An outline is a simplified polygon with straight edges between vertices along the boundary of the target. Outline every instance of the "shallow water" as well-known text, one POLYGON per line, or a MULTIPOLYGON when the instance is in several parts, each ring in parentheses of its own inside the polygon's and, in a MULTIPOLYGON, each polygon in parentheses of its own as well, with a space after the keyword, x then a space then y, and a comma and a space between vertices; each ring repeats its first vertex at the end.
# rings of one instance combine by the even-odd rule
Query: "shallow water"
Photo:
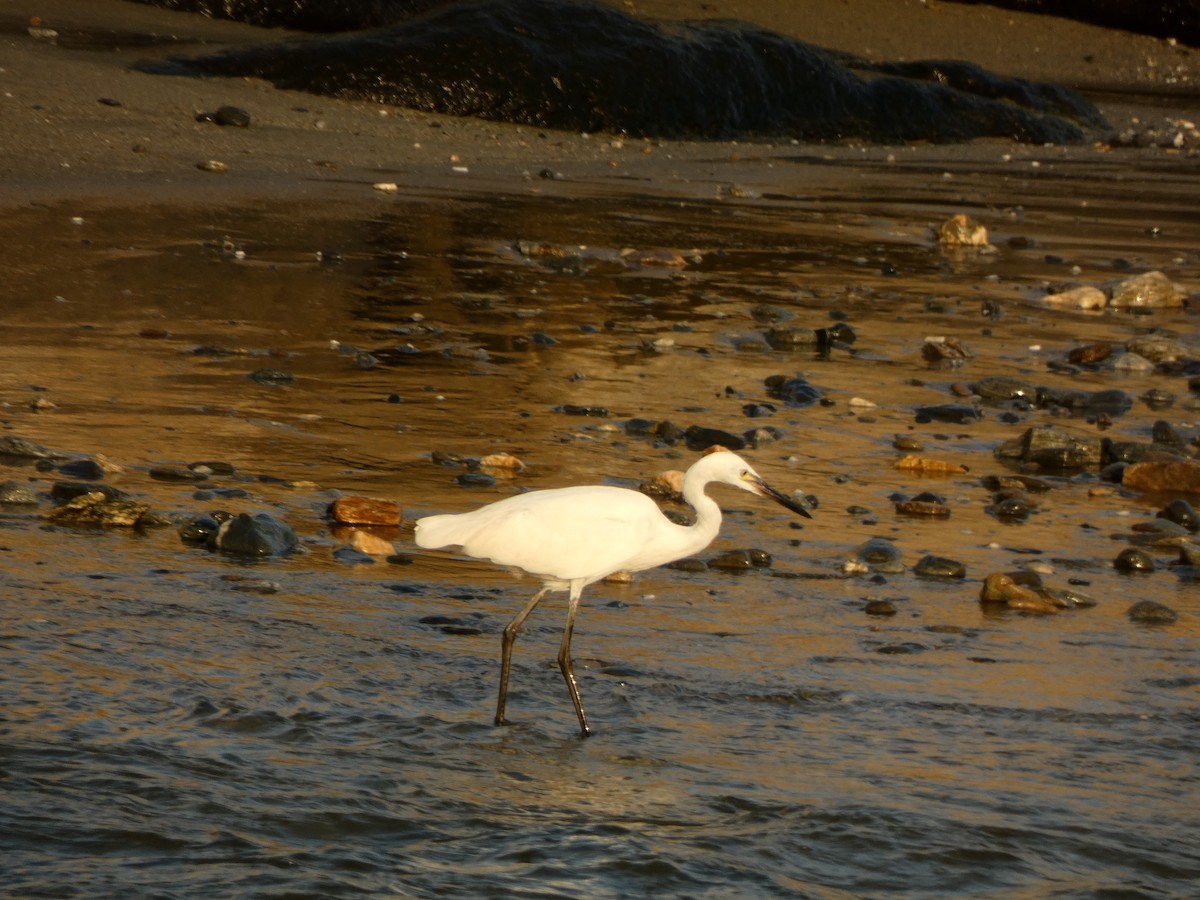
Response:
MULTIPOLYGON (((1185 896, 1196 890, 1198 625, 1195 582, 1169 569, 1123 577, 1110 564, 1134 524, 1153 518, 1163 498, 1091 493, 1094 472, 1059 478, 1027 523, 1006 526, 985 513, 995 444, 1042 420, 1094 434, 1096 425, 1035 410, 1007 424, 993 408, 975 425, 916 424, 915 406, 952 400, 948 385, 1002 372, 1058 387, 1170 388, 1182 402, 1156 414, 1139 401, 1106 434, 1144 440, 1160 416, 1190 436, 1198 429, 1184 378, 1047 371, 1073 345, 1165 326, 1195 344, 1195 315, 1052 312, 1034 302, 1043 280, 1119 278, 1118 258, 1200 286, 1196 181, 1182 160, 1023 160, 989 165, 885 159, 882 151, 857 163, 783 153, 730 198, 719 181, 551 183, 490 195, 436 189, 386 198, 349 187, 337 203, 229 208, 26 208, 4 218, 3 428, 56 449, 106 456, 126 469, 109 480, 170 516, 221 508, 278 514, 303 536, 304 554, 252 564, 181 545, 176 528, 88 530, 47 525, 48 501, 0 515, 4 885, 13 896, 434 896, 1185 896), (516 652, 508 728, 491 726, 501 629, 535 585, 479 563, 415 550, 408 529, 382 533, 402 555, 367 565, 334 561, 348 535, 329 526, 324 508, 340 492, 397 499, 407 517, 467 509, 517 490, 591 481, 634 484, 695 455, 623 433, 630 416, 739 431, 770 424, 781 438, 745 453, 774 485, 819 498, 811 523, 749 498, 730 497, 719 549, 762 547, 775 565, 739 575, 658 570, 586 591, 573 650, 595 736, 582 741, 555 665, 563 605, 556 595, 532 616, 516 652), (982 576, 1037 561, 1057 588, 1074 578, 1100 605, 1044 618, 987 612, 977 601, 982 576), (966 563, 967 580, 842 577, 842 563, 871 535, 895 538, 909 565, 934 552, 966 563), (766 303, 793 315, 792 324, 852 323, 858 342, 825 355, 771 349, 753 309, 766 303), (492 488, 463 488, 429 453, 515 452, 529 468, 492 488), (747 420, 742 405, 765 400, 764 377, 801 372, 833 403, 747 420), (927 227, 963 210, 990 225, 999 254, 947 256, 932 246, 927 227), (199 487, 245 489, 243 499, 196 499, 197 487, 153 480, 148 468, 208 459, 230 461, 239 473, 199 487), (969 465, 970 474, 930 479, 894 470, 893 435, 913 432, 932 456, 969 465), (900 519, 888 495, 930 489, 949 497, 951 519, 900 519), (930 368, 919 348, 933 334, 960 337, 976 354, 961 370, 930 368), (564 270, 514 251, 518 239, 585 248, 564 270), (684 269, 626 267, 619 254, 626 248, 681 251, 684 269), (1134 626, 1125 610, 1144 597, 1180 612, 1174 626, 1134 626), (246 375, 267 366, 295 373, 292 385, 261 385, 246 375), (566 416, 562 404, 606 406, 609 418, 566 416), (870 598, 893 599, 898 616, 864 615, 870 598), (245 577, 278 583, 278 593, 255 593, 245 577), (980 316, 983 299, 1001 303, 999 320, 980 316), (879 404, 855 415, 852 396, 879 404)), ((10 459, 0 474, 48 488, 59 476, 10 459)))

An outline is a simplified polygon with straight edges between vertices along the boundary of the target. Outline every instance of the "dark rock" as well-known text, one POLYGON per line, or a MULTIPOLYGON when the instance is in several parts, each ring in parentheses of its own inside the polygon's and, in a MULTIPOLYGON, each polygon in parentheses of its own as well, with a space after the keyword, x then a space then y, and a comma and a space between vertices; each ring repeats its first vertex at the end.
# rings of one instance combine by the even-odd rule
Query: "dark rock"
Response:
POLYGON ((295 379, 294 374, 285 370, 267 367, 252 372, 247 377, 261 384, 278 385, 282 386, 293 383, 295 379))
POLYGON ((988 512, 998 518, 1011 521, 1025 520, 1029 517, 1034 507, 1029 498, 1025 496, 1010 496, 998 500, 988 507, 988 512))
POLYGON ((1150 453, 1155 452, 1155 445, 1149 443, 1134 441, 1115 441, 1105 438, 1102 442, 1103 464, 1114 462, 1134 463, 1142 461, 1150 453))
POLYGON ((757 449, 778 440, 784 435, 780 430, 769 426, 763 426, 756 428, 747 430, 741 435, 746 447, 753 449, 757 449))
POLYGON ((1187 445, 1185 440, 1171 424, 1164 420, 1156 420, 1152 427, 1152 441, 1155 445, 1178 452, 1183 452, 1187 445))
POLYGON ((752 549, 744 549, 725 552, 714 558, 707 563, 709 568, 718 569, 726 571, 742 571, 753 568, 761 568, 770 567, 772 561, 770 555, 764 551, 752 549))
POLYGON ((220 524, 217 532, 209 537, 209 547, 234 555, 250 557, 284 556, 297 548, 299 540, 290 526, 266 512, 253 515, 240 514, 220 524))
POLYGON ((149 476, 155 480, 173 483, 190 483, 205 480, 208 476, 200 470, 165 465, 151 467, 148 471, 149 476))
POLYGON ((602 418, 607 418, 609 414, 609 410, 605 407, 597 406, 586 406, 570 404, 565 404, 555 409, 566 415, 602 418))
POLYGON ((1122 572, 1153 572, 1155 568, 1154 558, 1138 548, 1126 548, 1120 552, 1114 560, 1113 567, 1122 572))
POLYGON ((951 511, 944 498, 931 492, 923 492, 911 498, 902 498, 896 501, 895 506, 897 514, 912 516, 947 517, 951 516, 951 511))
POLYGON ((867 602, 864 607, 864 612, 869 615, 876 616, 892 616, 896 615, 898 611, 895 605, 892 601, 884 599, 875 599, 867 602))
POLYGON ((1175 395, 1163 388, 1155 387, 1148 390, 1139 397, 1149 408, 1156 411, 1169 408, 1175 401, 1175 395))
POLYGON ((225 476, 230 476, 236 474, 236 470, 234 466, 228 462, 218 461, 198 461, 187 464, 188 469, 206 476, 212 475, 225 476))
POLYGON ((1156 515, 1182 526, 1192 533, 1200 529, 1200 517, 1190 503, 1182 499, 1175 499, 1166 504, 1156 515))
POLYGON ((936 421, 957 424, 972 424, 981 418, 981 412, 973 406, 962 404, 939 404, 918 407, 915 412, 917 422, 924 423, 936 421))
POLYGON ((783 402, 790 407, 804 408, 813 404, 820 400, 822 395, 820 391, 809 383, 801 374, 790 377, 779 375, 774 375, 767 378, 764 382, 768 395, 783 402))
POLYGON ((231 517, 230 513, 222 511, 218 511, 210 513, 197 515, 183 525, 180 531, 180 538, 182 542, 190 544, 207 544, 216 537, 222 523, 228 521, 231 517))
POLYGON ((1136 624, 1155 625, 1162 625, 1173 624, 1178 621, 1178 614, 1170 608, 1156 601, 1142 600, 1132 605, 1127 612, 1128 619, 1136 624))
POLYGON ((14 435, 2 435, 0 439, 0 457, 10 457, 27 460, 56 460, 69 458, 70 454, 49 449, 33 441, 14 435))
POLYGON ((468 487, 494 487, 497 483, 497 478, 493 475, 484 472, 474 471, 467 471, 458 475, 456 480, 460 485, 468 487))
POLYGON ((767 403, 750 403, 743 406, 742 411, 745 416, 755 418, 772 416, 776 413, 777 409, 773 404, 767 403))
POLYGON ((104 478, 106 473, 104 467, 94 459, 82 458, 63 463, 57 467, 59 472, 67 477, 100 480, 104 478))
POLYGON ((641 436, 653 436, 657 431, 658 423, 654 421, 642 418, 631 418, 624 424, 624 429, 627 434, 641 436))
POLYGON ((914 573, 919 576, 946 579, 961 579, 966 577, 966 568, 964 564, 958 561, 944 557, 933 555, 926 555, 914 565, 914 573))
POLYGON ((1103 456, 1100 439, 1089 437, 1077 437, 1056 426, 1038 425, 1030 428, 1020 437, 1008 441, 996 448, 995 455, 999 458, 1018 459, 1024 462, 1033 463, 1047 469, 1058 470, 1100 465, 1103 456))
POLYGON ((840 56, 756 27, 725 22, 663 28, 610 7, 543 0, 481 0, 445 6, 417 19, 344 35, 237 47, 214 55, 143 61, 136 67, 152 73, 263 78, 280 88, 397 105, 448 115, 469 116, 579 132, 612 132, 667 138, 728 139, 751 135, 839 141, 854 138, 893 144, 917 140, 960 141, 989 136, 1040 143, 1074 143, 1085 138, 1084 130, 1106 124, 1092 103, 1070 89, 995 76, 970 63, 942 61, 873 64, 840 56))
POLYGON ((237 127, 248 127, 251 120, 250 114, 241 108, 229 105, 223 105, 214 112, 202 112, 195 116, 196 121, 205 122, 211 122, 220 126, 237 127))
POLYGON ((333 558, 339 562, 351 564, 375 564, 376 561, 371 554, 363 551, 351 546, 343 546, 337 548, 333 553, 333 558))
POLYGON ((1031 383, 1013 377, 1000 375, 984 377, 971 385, 972 390, 986 403, 999 403, 1015 400, 1025 400, 1032 404, 1037 400, 1037 387, 1031 383))
POLYGON ((51 487, 50 494, 52 499, 61 502, 65 502, 90 493, 101 493, 108 499, 113 500, 126 498, 126 493, 108 484, 98 484, 78 482, 56 482, 51 487))
POLYGON ((688 427, 683 434, 684 441, 690 450, 700 452, 718 444, 730 450, 737 450, 744 449, 746 445, 743 438, 721 430, 694 425, 688 427))

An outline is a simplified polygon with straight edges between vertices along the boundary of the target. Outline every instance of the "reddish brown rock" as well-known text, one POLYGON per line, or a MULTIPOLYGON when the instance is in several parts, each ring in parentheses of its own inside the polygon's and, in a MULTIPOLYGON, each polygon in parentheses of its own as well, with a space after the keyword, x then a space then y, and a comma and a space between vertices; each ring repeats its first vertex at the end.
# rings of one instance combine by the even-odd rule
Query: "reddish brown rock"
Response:
POLYGON ((1200 461, 1184 459, 1145 461, 1130 465, 1124 471, 1123 484, 1130 489, 1153 493, 1200 493, 1200 461))
POLYGON ((360 497, 350 496, 338 498, 330 505, 329 514, 334 521, 349 524, 378 525, 396 526, 401 523, 401 510, 400 505, 392 501, 360 497))

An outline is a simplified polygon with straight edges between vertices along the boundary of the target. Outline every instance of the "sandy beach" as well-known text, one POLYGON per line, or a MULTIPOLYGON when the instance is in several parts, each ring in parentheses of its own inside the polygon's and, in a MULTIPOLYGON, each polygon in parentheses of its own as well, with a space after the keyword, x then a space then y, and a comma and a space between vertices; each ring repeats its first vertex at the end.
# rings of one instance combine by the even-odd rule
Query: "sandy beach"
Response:
MULTIPOLYGON (((51 4, 14 0, 0 14, 4 63, 0 78, 4 132, 0 139, 0 202, 17 206, 35 199, 94 197, 119 204, 152 196, 188 196, 200 202, 228 195, 286 192, 299 199, 341 189, 347 181, 462 184, 461 169, 469 168, 475 190, 550 167, 580 178, 624 174, 651 181, 683 177, 689 160, 706 165, 732 152, 721 145, 680 142, 667 146, 532 129, 475 120, 457 120, 365 103, 343 102, 283 90, 252 79, 196 79, 149 75, 128 68, 139 59, 201 52, 278 36, 260 29, 113 0, 57 0, 51 4), (249 129, 223 128, 196 121, 196 115, 228 103, 251 114, 249 129), (196 168, 213 159, 228 169, 220 176, 196 168)), ((1002 75, 1055 81, 1081 90, 1100 106, 1114 128, 1185 119, 1196 109, 1195 50, 1171 42, 1055 19, 983 7, 912 0, 858 0, 758 3, 647 0, 622 5, 637 14, 666 21, 712 18, 742 19, 814 44, 875 60, 966 59, 1002 75)), ((914 149, 930 156, 995 158, 1004 142, 986 141, 969 145, 914 149)), ((771 143, 742 143, 736 150, 739 174, 778 151, 771 143)), ((821 145, 821 154, 855 159, 860 146, 821 145)))

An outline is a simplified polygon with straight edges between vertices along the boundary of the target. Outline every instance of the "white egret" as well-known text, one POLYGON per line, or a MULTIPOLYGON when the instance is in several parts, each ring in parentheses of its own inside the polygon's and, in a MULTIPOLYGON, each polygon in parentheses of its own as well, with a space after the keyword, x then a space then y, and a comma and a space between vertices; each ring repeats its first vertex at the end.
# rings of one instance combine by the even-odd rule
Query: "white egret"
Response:
POLYGON ((503 499, 468 513, 425 516, 416 523, 416 543, 427 550, 459 545, 467 555, 521 570, 540 579, 544 585, 504 629, 496 725, 505 724, 505 706, 513 645, 521 625, 548 591, 569 591, 567 618, 557 662, 565 680, 584 736, 590 733, 573 670, 570 653, 573 628, 583 588, 616 572, 645 570, 692 555, 709 545, 718 533, 722 518, 719 506, 704 490, 711 483, 727 484, 773 500, 806 518, 811 515, 795 500, 770 487, 747 462, 734 453, 722 450, 702 457, 688 469, 683 480, 682 497, 697 512, 694 524, 685 527, 671 522, 652 499, 635 489, 598 485, 539 490, 503 499))

